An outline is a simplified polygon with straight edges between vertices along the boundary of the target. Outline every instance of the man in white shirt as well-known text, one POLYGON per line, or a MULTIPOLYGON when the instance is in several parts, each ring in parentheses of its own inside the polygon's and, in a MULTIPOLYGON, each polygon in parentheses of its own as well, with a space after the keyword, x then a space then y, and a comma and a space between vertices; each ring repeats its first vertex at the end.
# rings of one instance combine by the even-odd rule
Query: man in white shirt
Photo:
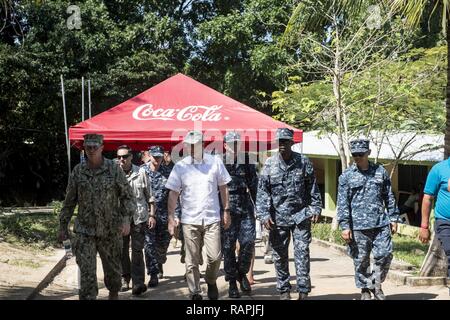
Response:
POLYGON ((218 290, 216 281, 221 261, 221 243, 220 224, 222 219, 224 230, 229 228, 231 221, 229 207, 227 183, 232 180, 221 159, 212 155, 204 153, 203 146, 203 136, 201 132, 191 131, 186 135, 184 142, 190 155, 175 164, 166 184, 166 188, 170 189, 168 205, 168 226, 170 234, 173 235, 175 227, 181 222, 185 242, 186 258, 186 276, 192 300, 202 300, 200 281, 199 264, 201 257, 201 245, 204 245, 207 258, 207 264, 205 279, 208 285, 208 296, 210 300, 218 300, 218 290), (181 192, 181 221, 175 220, 174 213, 181 192), (224 206, 224 212, 221 218, 218 189, 224 206))

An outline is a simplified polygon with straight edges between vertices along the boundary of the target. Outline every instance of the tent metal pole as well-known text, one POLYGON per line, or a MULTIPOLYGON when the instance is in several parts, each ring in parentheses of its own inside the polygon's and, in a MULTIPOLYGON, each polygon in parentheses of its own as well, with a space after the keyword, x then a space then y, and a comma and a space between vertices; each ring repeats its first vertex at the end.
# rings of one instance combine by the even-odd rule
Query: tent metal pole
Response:
POLYGON ((88 102, 89 114, 89 118, 93 117, 92 116, 91 111, 91 94, 90 79, 88 81, 88 102))
POLYGON ((63 106, 64 122, 65 128, 66 146, 67 150, 68 166, 68 178, 70 177, 71 169, 70 149, 69 139, 68 135, 67 122, 66 108, 65 99, 65 93, 64 88, 63 75, 61 73, 61 84, 62 98, 63 106))
POLYGON ((82 77, 82 121, 84 121, 84 77, 82 77))

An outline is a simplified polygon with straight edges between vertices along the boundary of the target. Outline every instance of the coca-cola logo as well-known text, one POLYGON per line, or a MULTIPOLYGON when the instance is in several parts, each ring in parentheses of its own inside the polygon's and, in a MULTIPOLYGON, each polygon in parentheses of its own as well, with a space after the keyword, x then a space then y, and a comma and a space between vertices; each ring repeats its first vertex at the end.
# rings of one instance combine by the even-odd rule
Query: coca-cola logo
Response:
MULTIPOLYGON (((218 121, 222 120, 222 115, 219 111, 222 107, 221 105, 203 106, 187 106, 183 108, 176 109, 172 108, 154 108, 152 104, 145 104, 140 106, 139 106, 134 110, 132 115, 134 119, 139 120, 164 120, 195 121, 218 121)), ((224 120, 229 120, 229 117, 224 117, 224 120)))

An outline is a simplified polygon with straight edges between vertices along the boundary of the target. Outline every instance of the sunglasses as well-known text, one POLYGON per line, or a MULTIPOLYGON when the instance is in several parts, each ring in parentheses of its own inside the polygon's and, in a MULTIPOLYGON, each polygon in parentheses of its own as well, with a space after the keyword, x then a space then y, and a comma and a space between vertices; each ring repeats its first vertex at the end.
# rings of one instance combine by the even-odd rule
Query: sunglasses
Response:
POLYGON ((352 153, 352 157, 363 157, 365 154, 365 152, 361 152, 357 153, 352 153))
POLYGON ((94 145, 96 146, 85 146, 83 147, 87 150, 94 150, 94 151, 100 148, 100 146, 98 145, 94 145))
POLYGON ((131 154, 126 154, 124 155, 117 155, 117 158, 120 159, 125 159, 129 158, 131 154))

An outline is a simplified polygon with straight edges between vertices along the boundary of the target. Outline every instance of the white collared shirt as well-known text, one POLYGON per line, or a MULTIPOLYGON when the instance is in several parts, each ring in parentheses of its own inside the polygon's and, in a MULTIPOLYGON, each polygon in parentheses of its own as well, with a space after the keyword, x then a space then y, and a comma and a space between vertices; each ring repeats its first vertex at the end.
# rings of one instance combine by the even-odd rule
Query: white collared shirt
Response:
POLYGON ((189 156, 176 163, 164 187, 182 194, 180 196, 181 210, 181 223, 199 225, 208 225, 220 221, 220 211, 218 187, 225 185, 232 180, 222 161, 219 157, 204 153, 202 161, 194 160, 189 156))

